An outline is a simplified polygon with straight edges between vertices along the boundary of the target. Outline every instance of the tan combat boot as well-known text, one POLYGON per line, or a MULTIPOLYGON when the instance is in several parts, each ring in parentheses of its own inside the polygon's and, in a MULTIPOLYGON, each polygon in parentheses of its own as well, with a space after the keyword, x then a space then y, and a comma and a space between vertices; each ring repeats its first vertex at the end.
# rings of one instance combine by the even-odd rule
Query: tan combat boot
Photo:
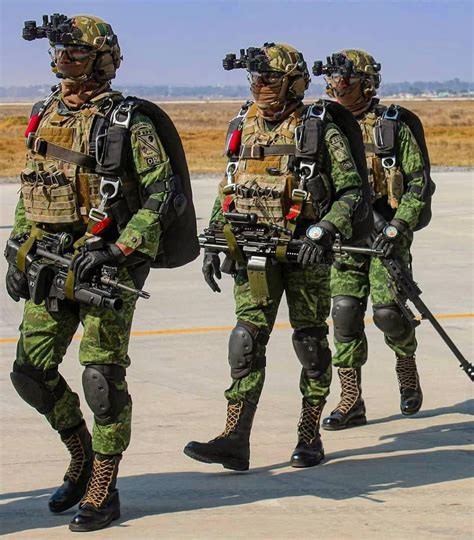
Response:
POLYGON ((362 398, 361 379, 361 368, 339 368, 338 373, 341 385, 341 398, 339 403, 329 416, 324 419, 321 427, 326 430, 340 430, 356 426, 364 425, 367 423, 365 405, 362 398))

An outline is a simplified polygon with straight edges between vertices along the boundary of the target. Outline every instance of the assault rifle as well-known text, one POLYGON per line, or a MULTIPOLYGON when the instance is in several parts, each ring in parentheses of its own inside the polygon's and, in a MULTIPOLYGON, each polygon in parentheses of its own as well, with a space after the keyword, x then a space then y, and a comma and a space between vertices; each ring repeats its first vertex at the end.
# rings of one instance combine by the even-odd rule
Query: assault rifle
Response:
MULTIPOLYGON (((31 300, 36 304, 46 301, 49 311, 58 311, 58 301, 66 299, 66 283, 73 256, 71 248, 73 240, 71 235, 67 233, 58 233, 56 234, 44 234, 42 238, 36 241, 33 248, 26 257, 25 273, 27 277, 31 300)), ((86 304, 114 310, 120 310, 123 304, 123 300, 118 294, 119 290, 130 292, 147 300, 151 295, 143 290, 134 289, 117 281, 118 268, 104 265, 97 274, 93 276, 89 282, 79 282, 75 281, 73 289, 74 301, 86 304)), ((18 239, 8 239, 5 251, 5 257, 10 264, 17 265, 17 255, 21 245, 27 240, 28 234, 18 239)), ((93 237, 91 244, 87 248, 98 249, 104 242, 100 237, 93 237)))
MULTIPOLYGON (((277 251, 281 246, 286 248, 284 256, 288 262, 296 262, 298 254, 302 244, 301 240, 291 239, 292 232, 279 225, 259 223, 257 215, 252 213, 248 214, 232 212, 228 212, 224 214, 236 243, 236 248, 246 260, 252 257, 277 257, 277 251)), ((231 251, 228 243, 224 226, 220 224, 211 224, 199 237, 200 248, 224 253, 227 257, 222 266, 221 270, 225 273, 233 273, 229 270, 233 265, 233 261, 230 257, 231 251)), ((356 253, 367 254, 367 248, 343 245, 337 240, 331 250, 335 253, 356 253)), ((370 250, 370 255, 380 255, 383 251, 370 250)))

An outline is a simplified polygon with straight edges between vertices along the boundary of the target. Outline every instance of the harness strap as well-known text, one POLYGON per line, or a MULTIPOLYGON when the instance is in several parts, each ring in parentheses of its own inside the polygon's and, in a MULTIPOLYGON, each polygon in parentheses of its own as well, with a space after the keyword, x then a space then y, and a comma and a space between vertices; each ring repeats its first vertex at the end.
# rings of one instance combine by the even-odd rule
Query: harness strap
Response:
POLYGON ((41 239, 44 233, 39 227, 33 226, 29 234, 28 238, 20 247, 17 253, 16 261, 16 265, 18 269, 22 272, 26 272, 26 259, 29 253, 33 248, 36 241, 41 239))
POLYGON ((240 153, 240 159, 261 159, 267 156, 275 156, 294 155, 296 147, 290 144, 282 145, 263 146, 257 145, 247 146, 243 146, 240 153))
POLYGON ((27 140, 27 147, 32 151, 44 157, 47 156, 95 171, 96 165, 96 159, 90 155, 68 149, 47 141, 40 137, 35 136, 34 133, 30 133, 27 140))

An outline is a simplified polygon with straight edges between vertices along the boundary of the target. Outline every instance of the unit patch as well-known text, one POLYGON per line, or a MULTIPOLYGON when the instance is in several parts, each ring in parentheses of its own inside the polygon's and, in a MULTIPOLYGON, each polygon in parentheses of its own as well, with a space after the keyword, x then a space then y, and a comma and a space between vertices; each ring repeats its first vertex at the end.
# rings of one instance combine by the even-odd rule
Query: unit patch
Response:
POLYGON ((345 162, 349 162, 350 165, 352 160, 347 148, 347 144, 340 133, 335 133, 329 137, 328 144, 335 158, 339 163, 343 163, 343 167, 346 171, 351 168, 345 162))
POLYGON ((153 127, 153 126, 145 122, 136 124, 132 128, 133 134, 136 141, 136 149, 138 150, 140 165, 140 172, 142 172, 160 164, 164 161, 161 145, 156 132, 153 127))

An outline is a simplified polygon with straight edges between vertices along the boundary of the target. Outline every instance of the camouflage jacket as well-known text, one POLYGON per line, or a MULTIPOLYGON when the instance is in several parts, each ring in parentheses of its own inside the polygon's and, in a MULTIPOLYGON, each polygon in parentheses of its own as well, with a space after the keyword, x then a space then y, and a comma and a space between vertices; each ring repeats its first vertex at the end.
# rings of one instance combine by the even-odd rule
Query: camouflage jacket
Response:
POLYGON ((375 194, 374 206, 388 219, 396 218, 405 221, 411 229, 417 224, 419 215, 424 205, 420 195, 425 183, 425 179, 423 174, 424 160, 416 139, 406 124, 400 121, 397 135, 396 148, 396 166, 388 173, 383 169, 380 158, 376 156, 373 149, 374 145, 374 138, 373 129, 378 116, 371 110, 358 119, 362 132, 364 143, 366 147, 366 156, 370 182, 375 194))
MULTIPOLYGON (((128 169, 141 187, 146 188, 150 185, 164 180, 172 175, 171 165, 151 120, 139 112, 133 115, 130 127, 131 151, 128 169)), ((116 242, 136 250, 152 258, 157 255, 161 234, 160 214, 150 209, 139 208, 122 229, 116 242)), ((76 184, 76 191, 80 191, 77 186, 81 177, 86 176, 90 192, 91 206, 97 205, 100 199, 96 186, 91 185, 98 180, 86 169, 51 158, 47 159, 38 158, 28 151, 25 171, 36 173, 52 166, 66 172, 66 176, 76 184)), ((77 111, 68 111, 68 117, 63 126, 72 132, 72 150, 85 152, 88 148, 88 141, 81 140, 88 131, 87 124, 87 116, 82 108, 77 111)), ((21 194, 16 209, 12 237, 29 231, 35 221, 28 220, 22 195, 21 194)), ((73 233, 76 238, 86 231, 85 219, 72 223, 58 223, 48 224, 47 228, 53 232, 64 231, 73 233)), ((48 113, 54 114, 61 105, 61 98, 59 95, 48 108, 37 130, 40 134, 43 124, 47 124, 48 113)), ((148 196, 161 202, 167 194, 160 192, 148 196)), ((108 99, 108 94, 103 94, 94 99, 94 104, 100 104, 102 100, 108 99)), ((49 138, 49 132, 43 130, 45 139, 49 138)))
MULTIPOLYGON (((348 203, 349 197, 355 205, 361 196, 360 190, 362 182, 352 157, 348 141, 338 126, 330 121, 326 121, 325 126, 321 156, 319 160, 321 171, 329 181, 332 194, 331 204, 325 214, 317 217, 317 221, 327 221, 333 224, 344 237, 349 238, 352 234, 352 208, 348 203)), ((248 136, 251 144, 261 139, 266 146, 280 144, 294 144, 294 132, 286 126, 287 119, 276 126, 269 125, 260 118, 255 124, 256 128, 248 136)), ((210 222, 225 221, 222 209, 224 198, 222 188, 226 182, 225 178, 219 185, 218 195, 214 203, 211 215, 210 222)), ((247 117, 243 126, 242 145, 247 144, 247 117)), ((315 221, 309 213, 302 212, 301 223, 315 221)), ((283 175, 286 171, 288 162, 283 159, 280 163, 283 175)), ((248 162, 243 165, 244 169, 251 162, 258 162, 258 160, 245 160, 241 158, 239 164, 239 169, 242 162, 248 162)), ((297 227, 294 235, 299 236, 304 232, 305 228, 297 227)), ((259 178, 254 175, 253 179, 259 178)), ((255 169, 255 165, 251 166, 255 169)))

